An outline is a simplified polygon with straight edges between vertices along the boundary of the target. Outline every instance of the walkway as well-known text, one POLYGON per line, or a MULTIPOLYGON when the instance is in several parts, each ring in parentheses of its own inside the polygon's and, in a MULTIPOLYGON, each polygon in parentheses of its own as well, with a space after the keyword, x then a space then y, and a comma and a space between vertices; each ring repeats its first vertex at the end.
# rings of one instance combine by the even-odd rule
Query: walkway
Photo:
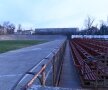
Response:
POLYGON ((69 88, 81 88, 80 84, 80 80, 79 79, 78 74, 73 63, 73 62, 70 51, 69 43, 67 43, 65 54, 64 59, 62 71, 60 84, 59 85, 60 87, 69 88))

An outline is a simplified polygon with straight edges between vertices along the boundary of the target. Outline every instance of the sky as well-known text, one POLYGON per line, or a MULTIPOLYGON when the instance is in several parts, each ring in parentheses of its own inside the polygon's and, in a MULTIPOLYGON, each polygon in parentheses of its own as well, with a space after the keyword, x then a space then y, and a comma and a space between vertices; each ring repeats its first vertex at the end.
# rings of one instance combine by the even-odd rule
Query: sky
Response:
POLYGON ((95 25, 99 25, 99 24, 103 19, 106 23, 108 15, 108 0, 0 0, 0 23, 2 23, 5 21, 9 21, 15 24, 16 25, 21 24, 23 28, 27 29, 34 28, 64 28, 75 27, 84 28, 84 24, 85 20, 88 16, 95 19, 94 24, 95 25))

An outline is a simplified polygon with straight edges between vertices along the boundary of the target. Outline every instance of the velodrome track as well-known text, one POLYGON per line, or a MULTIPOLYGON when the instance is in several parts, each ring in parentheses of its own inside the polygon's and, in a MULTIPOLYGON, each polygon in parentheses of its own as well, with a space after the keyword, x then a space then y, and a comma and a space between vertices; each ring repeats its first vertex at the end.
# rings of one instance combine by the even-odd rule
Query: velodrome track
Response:
MULTIPOLYGON (((11 90, 11 89, 14 85, 20 78, 23 74, 30 70, 33 66, 41 62, 41 60, 47 56, 53 49, 58 47, 60 44, 61 43, 65 40, 65 38, 61 38, 57 40, 55 38, 55 41, 53 36, 53 40, 49 42, 42 44, 36 45, 29 47, 21 49, 15 50, 0 54, 0 90, 11 90)), ((49 39, 52 37, 48 38, 50 37, 47 38, 49 39)))

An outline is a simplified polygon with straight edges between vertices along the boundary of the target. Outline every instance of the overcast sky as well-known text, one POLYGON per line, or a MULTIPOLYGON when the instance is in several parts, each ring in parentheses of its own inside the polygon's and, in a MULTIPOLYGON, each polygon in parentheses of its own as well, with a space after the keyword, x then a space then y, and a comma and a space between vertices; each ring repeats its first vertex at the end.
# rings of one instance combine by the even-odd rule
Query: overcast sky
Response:
POLYGON ((108 0, 0 0, 0 23, 2 23, 4 21, 9 21, 16 24, 16 25, 21 23, 24 28, 32 28, 30 27, 37 28, 48 28, 55 27, 53 28, 59 27, 57 28, 64 27, 77 27, 81 28, 83 27, 85 18, 87 18, 87 16, 91 16, 91 17, 96 19, 94 24, 99 24, 100 20, 107 20, 108 12, 108 0))

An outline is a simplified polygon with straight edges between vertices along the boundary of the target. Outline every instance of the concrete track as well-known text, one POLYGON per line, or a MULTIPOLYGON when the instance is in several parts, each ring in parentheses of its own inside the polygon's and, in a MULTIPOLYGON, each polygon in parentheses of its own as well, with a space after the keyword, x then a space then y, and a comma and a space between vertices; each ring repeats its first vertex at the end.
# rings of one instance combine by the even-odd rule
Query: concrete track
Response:
POLYGON ((38 45, 36 45, 29 47, 17 50, 10 51, 6 53, 0 54, 0 90, 11 90, 11 89, 14 85, 19 79, 22 75, 32 68, 32 67, 40 62, 41 62, 41 60, 49 54, 52 50, 60 45, 60 43, 64 41, 65 40, 56 40, 42 44, 38 45))

